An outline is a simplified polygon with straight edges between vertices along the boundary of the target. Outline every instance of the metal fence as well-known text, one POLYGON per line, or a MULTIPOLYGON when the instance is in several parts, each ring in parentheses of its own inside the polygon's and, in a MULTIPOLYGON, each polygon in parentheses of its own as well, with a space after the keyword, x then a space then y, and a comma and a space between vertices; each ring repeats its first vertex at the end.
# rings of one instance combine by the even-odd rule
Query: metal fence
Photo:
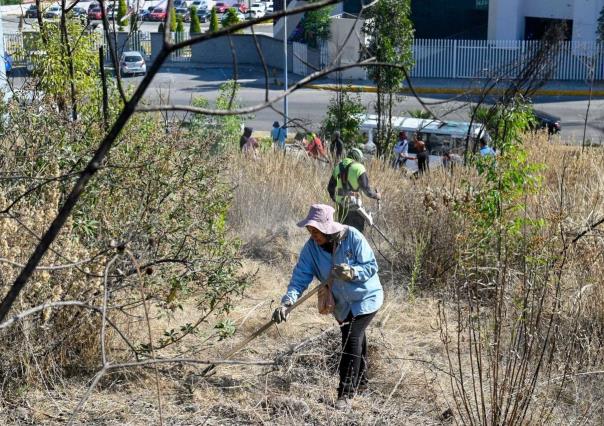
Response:
MULTIPOLYGON (((481 78, 494 77, 511 79, 517 77, 519 71, 535 54, 542 46, 540 41, 522 41, 460 40, 416 39, 413 48, 415 64, 412 70, 412 76, 430 78, 481 78)), ((548 61, 551 66, 552 73, 551 78, 555 80, 591 80, 592 71, 594 79, 601 80, 604 76, 604 44, 596 42, 576 42, 568 41, 549 48, 546 53, 551 56, 548 61)), ((545 73, 545 68, 540 71, 545 73)))

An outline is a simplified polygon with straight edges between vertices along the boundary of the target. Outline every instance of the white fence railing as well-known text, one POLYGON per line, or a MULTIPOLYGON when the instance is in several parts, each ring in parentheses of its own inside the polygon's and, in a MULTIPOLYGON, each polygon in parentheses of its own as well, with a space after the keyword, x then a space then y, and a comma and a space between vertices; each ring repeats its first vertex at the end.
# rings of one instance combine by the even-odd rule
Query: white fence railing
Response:
MULTIPOLYGON (((415 63, 411 73, 413 77, 438 78, 485 78, 489 77, 506 78, 516 78, 524 65, 532 59, 541 46, 541 41, 521 41, 461 40, 416 39, 413 48, 415 63)), ((600 81, 604 76, 604 44, 596 42, 574 42, 568 41, 549 48, 545 56, 550 55, 547 61, 551 66, 551 80, 589 80, 592 72, 595 79, 600 81)), ((545 66, 539 72, 545 72, 545 66)))
MULTIPOLYGON (((497 78, 512 79, 517 77, 522 69, 541 47, 541 41, 448 40, 434 39, 416 39, 413 46, 413 53, 415 64, 411 71, 411 77, 428 78, 497 78)), ((592 76, 596 80, 604 80, 604 43, 594 42, 572 42, 568 41, 546 50, 547 65, 533 72, 555 80, 590 80, 592 76)), ((306 45, 293 42, 293 72, 300 75, 306 75, 317 67, 323 67, 329 64, 328 50, 325 44, 312 55, 313 60, 309 67, 309 52, 306 45)), ((5 50, 13 56, 14 65, 24 65, 33 46, 22 34, 4 34, 5 50)), ((149 58, 153 56, 153 47, 150 33, 140 32, 130 35, 121 48, 126 48, 139 51, 149 58)), ((191 61, 192 52, 189 47, 171 54, 170 61, 187 62, 191 61)), ((173 34, 173 40, 185 40, 189 38, 189 33, 173 34)))

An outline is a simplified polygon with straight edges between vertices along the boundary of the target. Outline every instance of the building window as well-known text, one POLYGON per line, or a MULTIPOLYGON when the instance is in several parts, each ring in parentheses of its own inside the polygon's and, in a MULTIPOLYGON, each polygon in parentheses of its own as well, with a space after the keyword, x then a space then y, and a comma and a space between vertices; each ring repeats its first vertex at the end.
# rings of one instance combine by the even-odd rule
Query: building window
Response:
POLYGON ((558 27, 561 31, 563 35, 563 40, 571 40, 572 38, 573 20, 556 19, 532 17, 525 17, 525 40, 540 40, 549 31, 558 27))

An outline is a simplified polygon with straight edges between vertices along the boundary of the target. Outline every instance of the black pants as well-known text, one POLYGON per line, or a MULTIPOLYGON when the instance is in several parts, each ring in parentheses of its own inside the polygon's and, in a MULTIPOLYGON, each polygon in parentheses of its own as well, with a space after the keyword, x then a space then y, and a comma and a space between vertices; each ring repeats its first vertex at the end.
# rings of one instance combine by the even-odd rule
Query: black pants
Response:
POLYGON ((423 151, 423 152, 417 154, 418 170, 418 174, 421 174, 420 175, 429 170, 429 156, 427 151, 423 151))
POLYGON ((339 205, 337 207, 337 221, 343 224, 351 226, 363 233, 365 225, 365 220, 363 216, 357 211, 348 209, 339 205))
POLYGON ((342 354, 339 367, 339 371, 340 381, 338 391, 338 397, 345 395, 353 395, 360 386, 367 385, 367 369, 368 365, 367 352, 367 344, 365 330, 377 312, 369 314, 361 315, 353 317, 351 312, 345 320, 345 325, 341 326, 342 340, 342 354))

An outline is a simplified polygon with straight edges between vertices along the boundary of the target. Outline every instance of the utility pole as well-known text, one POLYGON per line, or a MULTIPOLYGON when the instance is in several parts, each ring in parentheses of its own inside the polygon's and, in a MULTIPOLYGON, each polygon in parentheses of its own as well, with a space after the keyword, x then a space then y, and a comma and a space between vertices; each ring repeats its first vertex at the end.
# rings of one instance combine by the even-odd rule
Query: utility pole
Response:
POLYGON ((2 19, 2 13, 0 10, 0 93, 6 96, 7 90, 6 91, 7 86, 6 63, 6 53, 4 43, 4 33, 2 19))
MULTIPOLYGON (((284 31, 283 35, 284 55, 284 91, 288 91, 288 59, 287 26, 287 14, 285 14, 284 19, 284 31)), ((288 101, 287 96, 284 96, 284 129, 288 121, 288 101)), ((287 0, 283 0, 283 4, 284 12, 288 11, 287 10, 287 0)))

